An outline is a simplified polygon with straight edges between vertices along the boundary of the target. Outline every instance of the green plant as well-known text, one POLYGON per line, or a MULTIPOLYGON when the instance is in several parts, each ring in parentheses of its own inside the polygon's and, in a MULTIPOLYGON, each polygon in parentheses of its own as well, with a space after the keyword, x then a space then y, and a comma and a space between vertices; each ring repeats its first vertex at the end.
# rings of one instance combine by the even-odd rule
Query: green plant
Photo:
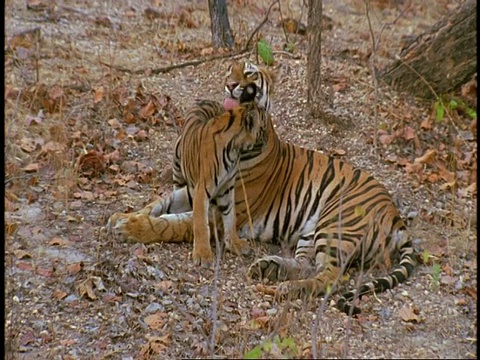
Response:
POLYGON ((436 115, 436 121, 441 122, 444 118, 446 110, 459 110, 465 113, 472 119, 476 119, 477 117, 476 110, 471 108, 465 104, 462 100, 458 100, 453 98, 448 101, 441 97, 436 100, 434 104, 434 108, 436 115))
POLYGON ((271 352, 274 345, 276 346, 281 355, 287 358, 294 358, 298 357, 299 351, 297 347, 293 338, 288 337, 281 339, 277 334, 273 340, 268 339, 264 341, 260 344, 255 346, 254 348, 247 352, 244 356, 245 359, 258 359, 262 357, 263 353, 269 354, 271 352))
POLYGON ((257 48, 258 54, 263 61, 266 65, 270 66, 274 64, 273 52, 271 47, 264 39, 260 39, 257 43, 257 48))

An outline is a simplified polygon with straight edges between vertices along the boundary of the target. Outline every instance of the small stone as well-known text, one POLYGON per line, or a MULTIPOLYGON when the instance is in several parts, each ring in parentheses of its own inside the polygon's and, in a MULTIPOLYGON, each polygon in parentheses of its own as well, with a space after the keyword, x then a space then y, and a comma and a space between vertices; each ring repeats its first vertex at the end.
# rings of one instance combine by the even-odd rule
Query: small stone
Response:
POLYGON ((271 316, 275 315, 278 311, 277 309, 273 308, 266 310, 266 314, 269 316, 271 316))
POLYGON ((145 313, 153 313, 159 311, 164 312, 165 309, 163 305, 162 305, 158 303, 154 302, 150 304, 145 308, 145 313))
POLYGON ((67 302, 72 302, 80 299, 76 296, 77 295, 71 294, 70 295, 66 297, 64 301, 67 302))

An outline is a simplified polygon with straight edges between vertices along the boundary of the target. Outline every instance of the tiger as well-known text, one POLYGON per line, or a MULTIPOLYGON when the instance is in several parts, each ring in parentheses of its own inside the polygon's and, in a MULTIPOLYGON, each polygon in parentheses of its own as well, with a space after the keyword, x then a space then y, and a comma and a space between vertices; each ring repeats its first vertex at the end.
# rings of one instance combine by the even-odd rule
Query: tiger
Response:
MULTIPOLYGON (((267 116, 266 139, 261 147, 255 146, 245 154, 241 154, 234 186, 235 198, 236 227, 240 238, 276 244, 289 251, 293 256, 266 255, 253 261, 246 273, 250 279, 279 283, 276 292, 278 298, 311 298, 338 292, 350 268, 370 269, 378 265, 390 269, 387 275, 361 284, 356 289, 344 291, 337 300, 336 306, 344 312, 355 316, 361 311, 354 301, 366 294, 390 289, 409 278, 415 266, 414 248, 406 232, 406 225, 386 188, 368 173, 340 159, 281 140, 275 131, 272 120, 270 99, 275 79, 266 68, 240 61, 230 66, 225 81, 225 89, 231 99, 223 103, 225 107, 233 106, 239 91, 248 84, 259 86, 254 100, 267 116), (394 260, 398 260, 396 266, 392 266, 394 260)), ((106 226, 121 239, 145 243, 193 241, 192 201, 188 187, 179 182, 174 191, 166 198, 157 200, 135 213, 128 214, 116 213, 111 216, 106 226)), ((174 163, 182 156, 196 156, 174 152, 174 163)), ((180 178, 182 169, 174 166, 174 173, 180 178)))
POLYGON ((189 201, 193 206, 193 229, 194 243, 192 256, 195 263, 208 267, 212 264, 213 256, 210 245, 209 210, 213 204, 219 212, 223 223, 224 243, 227 249, 237 254, 248 252, 248 242, 244 239, 239 239, 236 227, 236 215, 234 207, 235 197, 235 181, 240 155, 248 153, 254 146, 261 149, 262 145, 266 139, 266 113, 260 110, 254 101, 257 91, 257 87, 250 83, 240 92, 239 105, 227 111, 217 101, 202 100, 197 102, 186 114, 186 122, 180 135, 175 143, 174 182, 175 188, 184 188, 188 190, 189 201))

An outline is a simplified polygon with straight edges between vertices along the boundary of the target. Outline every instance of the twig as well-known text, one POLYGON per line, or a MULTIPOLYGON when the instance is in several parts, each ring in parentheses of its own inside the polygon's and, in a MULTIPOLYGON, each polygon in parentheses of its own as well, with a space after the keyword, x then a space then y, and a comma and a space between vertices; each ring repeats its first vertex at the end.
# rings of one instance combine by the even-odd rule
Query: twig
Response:
POLYGON ((378 108, 377 110, 378 102, 378 81, 376 68, 375 64, 377 47, 378 43, 376 42, 370 18, 369 9, 369 0, 364 0, 365 4, 366 12, 366 16, 368 21, 369 29, 372 41, 372 53, 370 57, 371 70, 374 80, 374 91, 375 95, 374 104, 374 129, 373 144, 374 152, 377 156, 377 140, 378 118, 378 108))
POLYGON ((275 50, 274 49, 273 54, 283 55, 293 59, 301 59, 302 57, 302 55, 300 54, 294 54, 287 51, 281 50, 275 50))
MULTIPOLYGON (((290 44, 289 43, 288 35, 283 22, 284 21, 282 12, 281 8, 281 4, 279 3, 280 22, 285 38, 286 42, 286 44, 290 44)), ((298 25, 300 22, 299 20, 298 25)), ((298 26, 297 29, 298 31, 298 26)))
POLYGON ((216 219, 214 216, 214 235, 216 243, 216 257, 214 273, 213 288, 212 316, 212 331, 210 343, 210 347, 211 357, 214 358, 215 354, 215 348, 217 329, 218 307, 219 306, 218 302, 219 292, 218 287, 220 268, 220 261, 222 254, 218 233, 217 228, 216 219))
POLYGON ((269 7, 267 13, 262 21, 254 30, 248 39, 245 46, 241 51, 245 52, 248 51, 248 50, 250 43, 255 35, 263 26, 268 20, 269 15, 271 10, 273 6, 274 5, 278 3, 279 5, 279 0, 275 0, 269 7))
POLYGON ((366 16, 368 21, 369 29, 372 41, 372 53, 369 60, 374 81, 375 102, 374 105, 374 128, 373 145, 375 154, 377 154, 377 140, 378 118, 378 77, 377 70, 375 65, 377 52, 380 42, 382 34, 387 25, 394 25, 403 15, 410 7, 410 5, 401 11, 399 15, 395 18, 393 22, 389 23, 384 23, 381 28, 379 34, 378 39, 376 39, 374 33, 373 28, 371 22, 369 9, 369 0, 364 0, 366 9, 366 16))

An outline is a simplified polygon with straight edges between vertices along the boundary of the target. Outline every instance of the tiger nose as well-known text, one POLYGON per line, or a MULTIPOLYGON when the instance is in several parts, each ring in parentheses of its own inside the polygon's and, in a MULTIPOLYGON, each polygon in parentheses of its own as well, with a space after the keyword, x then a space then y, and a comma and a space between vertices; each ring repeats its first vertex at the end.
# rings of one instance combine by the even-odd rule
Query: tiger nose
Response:
POLYGON ((227 89, 231 92, 240 84, 237 82, 227 82, 226 85, 227 89))

